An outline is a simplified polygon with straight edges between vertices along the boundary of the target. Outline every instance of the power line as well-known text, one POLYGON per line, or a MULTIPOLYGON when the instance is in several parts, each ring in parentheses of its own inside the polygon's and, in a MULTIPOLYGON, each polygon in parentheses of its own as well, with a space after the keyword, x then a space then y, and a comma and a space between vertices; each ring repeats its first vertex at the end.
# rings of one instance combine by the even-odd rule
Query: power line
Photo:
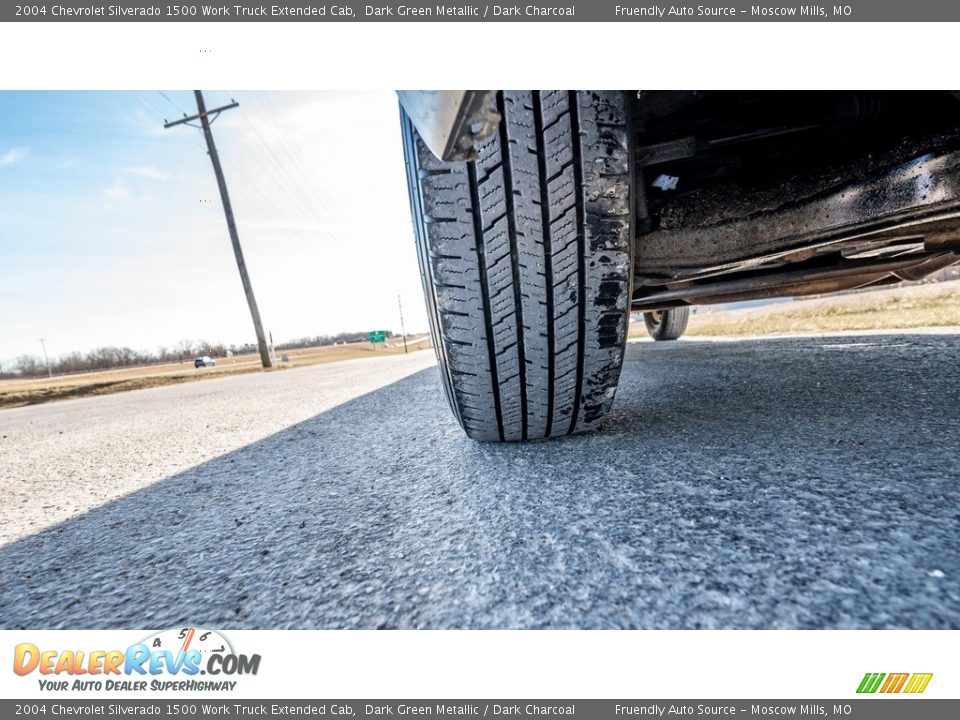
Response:
POLYGON ((302 198, 293 196, 289 188, 296 187, 266 147, 266 142, 242 112, 241 116, 255 134, 259 138, 261 145, 253 144, 252 148, 259 156, 265 170, 271 177, 276 186, 285 196, 306 218, 310 213, 308 206, 302 198))
MULTIPOLYGON (((273 225, 286 237, 306 252, 316 254, 316 248, 306 243, 295 234, 303 231, 296 228, 288 228, 283 214, 265 194, 254 194, 247 190, 243 184, 236 185, 244 197, 261 212, 273 221, 273 225)), ((229 156, 225 155, 220 151, 221 159, 225 160, 228 165, 240 175, 244 174, 237 164, 233 162, 229 156)))
MULTIPOLYGON (((316 254, 316 248, 306 243, 294 233, 302 232, 295 228, 289 228, 285 216, 270 199, 268 194, 251 192, 243 182, 234 185, 242 196, 271 222, 286 238, 299 247, 306 253, 316 254)), ((224 161, 242 178, 249 178, 250 174, 246 172, 225 153, 222 148, 217 148, 220 159, 224 161)), ((206 147, 194 138, 190 138, 194 145, 203 152, 207 153, 206 147)), ((233 98, 228 96, 229 104, 235 102, 233 98)), ((194 127, 190 123, 184 123, 194 127)))
POLYGON ((183 109, 168 96, 165 92, 158 90, 157 92, 172 105, 175 109, 179 111, 182 116, 186 116, 187 114, 183 109))
POLYGON ((269 94, 260 93, 258 99, 263 107, 267 109, 265 117, 266 122, 272 126, 281 148, 292 164, 307 181, 305 185, 315 193, 320 203, 326 211, 330 211, 336 222, 340 222, 341 218, 337 210, 338 206, 334 199, 327 193, 325 185, 314 169, 312 163, 301 163, 301 157, 292 151, 286 140, 286 135, 275 126, 270 118, 279 116, 280 113, 269 94))
MULTIPOLYGON (((300 238, 292 234, 291 229, 287 228, 282 214, 266 195, 251 194, 242 183, 235 186, 243 197, 253 205, 272 222, 273 226, 280 230, 287 239, 307 253, 317 254, 316 248, 306 243, 300 238)), ((157 115, 160 119, 166 122, 163 113, 145 99, 139 92, 133 91, 133 93, 142 104, 157 115)), ((217 148, 221 158, 242 176, 243 172, 222 150, 217 148)), ((192 145, 206 154, 207 148, 195 138, 191 138, 192 145)), ((234 101, 229 97, 230 102, 234 101)))
MULTIPOLYGON (((269 148, 269 144, 247 117, 245 112, 241 111, 240 115, 260 141, 248 147, 255 155, 259 156, 263 169, 262 173, 251 173, 234 162, 229 154, 218 148, 219 157, 236 172, 239 177, 248 180, 260 177, 267 177, 272 181, 270 187, 279 190, 286 199, 306 220, 325 225, 327 221, 310 210, 311 201, 302 192, 296 192, 300 187, 273 155, 269 148)), ((259 189, 255 191, 248 190, 244 182, 234 185, 243 197, 274 225, 285 237, 306 253, 318 254, 316 244, 305 241, 302 236, 306 229, 290 226, 286 214, 270 198, 270 193, 259 189)), ((222 91, 231 104, 235 102, 233 96, 226 91, 222 91)), ((199 142, 194 141, 199 149, 203 147, 199 142)))
POLYGON ((341 223, 341 219, 332 198, 326 193, 324 187, 310 167, 310 163, 303 163, 299 154, 291 150, 286 138, 286 132, 277 126, 273 119, 279 112, 275 107, 267 108, 265 101, 255 94, 246 93, 247 99, 258 107, 257 120, 269 131, 272 141, 268 141, 256 127, 251 127, 267 151, 272 154, 274 148, 286 157, 284 168, 294 172, 299 179, 296 187, 300 188, 300 196, 307 204, 319 206, 323 214, 318 216, 314 212, 314 217, 318 223, 324 226, 341 223))
POLYGON ((265 159, 267 169, 273 176, 279 188, 304 216, 322 225, 327 221, 316 213, 312 208, 313 201, 303 191, 304 183, 295 181, 279 162, 270 149, 269 144, 252 121, 244 113, 240 114, 262 145, 262 155, 265 159))
POLYGON ((150 103, 137 91, 133 91, 133 93, 139 101, 142 104, 153 112, 157 114, 161 119, 165 119, 163 113, 150 103))

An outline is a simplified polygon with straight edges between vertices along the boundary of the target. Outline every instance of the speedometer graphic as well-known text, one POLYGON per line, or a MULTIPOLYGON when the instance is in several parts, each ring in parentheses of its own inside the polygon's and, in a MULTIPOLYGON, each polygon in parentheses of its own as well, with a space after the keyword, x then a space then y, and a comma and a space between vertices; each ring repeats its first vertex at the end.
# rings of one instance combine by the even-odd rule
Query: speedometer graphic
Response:
POLYGON ((222 654, 235 654, 232 645, 220 632, 200 627, 185 627, 166 630, 150 636, 142 641, 153 651, 167 651, 172 653, 174 657, 192 650, 199 651, 204 659, 215 653, 222 654))

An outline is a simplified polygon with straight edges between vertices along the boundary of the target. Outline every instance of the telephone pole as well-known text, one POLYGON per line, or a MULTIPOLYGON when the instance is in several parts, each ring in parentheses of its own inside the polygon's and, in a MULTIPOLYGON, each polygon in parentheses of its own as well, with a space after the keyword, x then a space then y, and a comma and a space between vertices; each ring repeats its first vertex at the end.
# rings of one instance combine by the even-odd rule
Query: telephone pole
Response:
POLYGON ((40 338, 39 340, 41 344, 46 368, 48 373, 48 377, 52 379, 52 371, 50 365, 45 347, 45 338, 40 338))
POLYGON ((214 121, 221 112, 238 107, 240 103, 234 102, 207 111, 201 90, 195 90, 195 96, 198 110, 197 114, 164 124, 165 129, 199 119, 218 184, 229 233, 242 283, 256 333, 261 361, 264 368, 273 367, 258 308, 245 262, 237 231, 235 220, 224 176, 211 129, 211 116, 214 121))
POLYGON ((405 331, 402 309, 402 306, 400 294, 398 293, 397 297, 398 301, 398 305, 400 318, 404 349, 405 354, 408 354, 407 341, 405 331))

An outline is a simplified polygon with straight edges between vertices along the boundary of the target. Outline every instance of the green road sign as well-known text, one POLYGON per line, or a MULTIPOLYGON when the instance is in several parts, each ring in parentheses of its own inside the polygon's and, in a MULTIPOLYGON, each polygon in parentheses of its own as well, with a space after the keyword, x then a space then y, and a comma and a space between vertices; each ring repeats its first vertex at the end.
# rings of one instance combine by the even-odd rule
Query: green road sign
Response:
POLYGON ((385 342, 388 331, 380 330, 378 331, 369 331, 368 336, 369 342, 374 343, 381 343, 385 342))

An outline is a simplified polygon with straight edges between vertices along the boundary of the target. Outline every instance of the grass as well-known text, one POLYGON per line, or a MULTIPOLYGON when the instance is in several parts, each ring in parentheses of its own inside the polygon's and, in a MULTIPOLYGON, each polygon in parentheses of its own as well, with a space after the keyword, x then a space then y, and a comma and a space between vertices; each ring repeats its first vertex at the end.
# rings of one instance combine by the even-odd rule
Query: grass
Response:
MULTIPOLYGON (((691 336, 758 336, 806 333, 824 333, 940 327, 960 327, 960 280, 935 284, 908 286, 776 304, 741 310, 696 313, 691 316, 687 334, 691 336)), ((631 336, 643 336, 646 329, 639 323, 631 327, 631 336)))
MULTIPOLYGON (((0 409, 64 399, 101 395, 247 373, 280 371, 288 368, 357 359, 402 354, 403 346, 374 348, 370 343, 354 343, 345 345, 308 348, 277 352, 274 369, 268 370, 261 369, 259 355, 253 354, 217 359, 217 366, 210 368, 195 368, 192 359, 186 362, 164 364, 40 378, 0 380, 0 409), (288 357, 288 363, 280 360, 285 353, 288 357)), ((426 336, 408 338, 411 350, 422 349, 431 346, 426 336)))
MULTIPOLYGON (((691 316, 687 334, 691 336, 774 336, 788 334, 904 329, 927 327, 960 327, 960 281, 910 286, 775 304, 752 309, 696 313, 691 316)), ((0 408, 41 403, 54 400, 106 394, 252 372, 261 372, 258 355, 245 355, 219 359, 215 368, 194 369, 192 361, 81 374, 19 380, 0 380, 0 408)), ((308 348, 286 352, 290 361, 283 363, 278 360, 284 353, 278 351, 275 372, 286 368, 403 353, 402 347, 373 348, 368 342, 348 345, 308 348)), ((634 323, 630 330, 631 337, 647 337, 643 323, 634 323)), ((431 346, 425 336, 419 336, 413 348, 423 348, 431 346)))

